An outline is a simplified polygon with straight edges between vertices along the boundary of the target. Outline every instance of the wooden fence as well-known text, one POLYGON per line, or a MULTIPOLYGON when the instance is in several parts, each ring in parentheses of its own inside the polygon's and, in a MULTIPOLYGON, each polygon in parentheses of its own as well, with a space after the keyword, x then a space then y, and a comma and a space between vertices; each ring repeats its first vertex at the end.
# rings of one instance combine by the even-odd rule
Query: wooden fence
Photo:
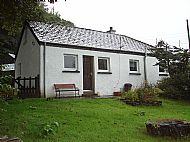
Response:
POLYGON ((33 77, 23 78, 19 77, 14 80, 14 81, 17 85, 19 95, 18 93, 18 95, 22 98, 39 98, 40 96, 40 88, 39 79, 39 75, 35 77, 33 77))

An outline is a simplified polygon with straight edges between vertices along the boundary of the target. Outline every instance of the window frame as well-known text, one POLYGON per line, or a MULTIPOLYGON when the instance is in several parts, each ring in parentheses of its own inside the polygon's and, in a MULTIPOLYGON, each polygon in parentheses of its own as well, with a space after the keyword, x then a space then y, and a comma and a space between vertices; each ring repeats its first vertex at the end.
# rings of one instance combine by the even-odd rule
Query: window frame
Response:
POLYGON ((110 72, 110 58, 108 57, 98 57, 98 72, 110 72), (105 69, 99 69, 99 59, 104 60, 106 60, 107 64, 107 69, 103 70, 105 69))
POLYGON ((129 59, 129 72, 132 73, 140 73, 140 69, 139 60, 133 59, 129 59), (131 66, 130 62, 136 62, 136 66, 137 70, 135 71, 131 71, 131 67, 130 64, 131 66))
POLYGON ((159 65, 159 76, 169 76, 169 74, 167 69, 163 69, 162 71, 162 69, 159 65))
POLYGON ((63 54, 63 71, 78 71, 78 55, 74 54, 63 54), (66 68, 65 65, 65 58, 66 56, 70 56, 74 57, 75 64, 75 68, 66 68))
POLYGON ((168 70, 160 67, 159 65, 159 73, 168 73, 168 70))

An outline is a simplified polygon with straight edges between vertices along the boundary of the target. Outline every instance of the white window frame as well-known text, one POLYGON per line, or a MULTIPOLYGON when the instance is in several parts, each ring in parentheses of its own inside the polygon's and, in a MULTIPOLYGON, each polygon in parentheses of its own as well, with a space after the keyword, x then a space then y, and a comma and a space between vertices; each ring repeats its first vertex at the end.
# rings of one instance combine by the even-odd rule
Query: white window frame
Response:
POLYGON ((74 54, 63 54, 63 70, 66 71, 77 71, 78 69, 78 55, 74 54), (75 68, 65 68, 65 64, 64 61, 65 63, 65 58, 66 56, 70 56, 74 57, 75 61, 75 68))
POLYGON ((98 72, 110 72, 110 58, 108 57, 98 57, 98 72), (99 69, 99 59, 104 60, 106 60, 107 64, 107 70, 105 70, 99 69))
POLYGON ((129 69, 130 73, 140 73, 140 69, 139 60, 134 59, 130 59, 129 62, 129 69), (130 68, 130 62, 136 62, 137 66, 137 71, 131 71, 130 68))
POLYGON ((160 66, 159 67, 159 73, 166 73, 166 69, 162 69, 164 70, 162 72, 160 66))
POLYGON ((164 69, 164 71, 160 71, 160 65, 159 67, 159 73, 160 75, 165 74, 169 74, 167 69, 164 69))

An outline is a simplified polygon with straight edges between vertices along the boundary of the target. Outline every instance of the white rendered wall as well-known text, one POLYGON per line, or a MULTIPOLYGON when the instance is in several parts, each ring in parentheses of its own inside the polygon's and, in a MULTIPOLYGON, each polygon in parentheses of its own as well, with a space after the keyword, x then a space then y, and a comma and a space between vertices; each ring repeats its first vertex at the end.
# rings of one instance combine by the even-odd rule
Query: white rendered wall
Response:
MULTIPOLYGON (((89 56, 93 56, 94 58, 94 65, 95 87, 95 93, 97 93, 101 95, 113 95, 113 92, 118 91, 122 88, 125 83, 130 83, 134 86, 132 87, 137 87, 143 84, 145 78, 144 77, 144 56, 124 54, 113 53, 107 52, 92 51, 86 50, 74 49, 55 47, 46 46, 46 54, 45 75, 45 79, 46 97, 55 96, 55 93, 53 85, 55 83, 74 83, 78 86, 80 90, 80 94, 84 93, 83 92, 83 55, 89 56), (74 73, 62 72, 63 70, 63 54, 74 54, 78 56, 78 69, 81 73, 74 73), (110 59, 110 66, 112 74, 98 74, 98 57, 109 57, 110 59), (140 75, 131 75, 129 72, 129 59, 132 59, 139 60, 140 68, 140 75)), ((149 82, 154 83, 158 80, 159 74, 158 70, 158 66, 153 66, 154 63, 155 65, 156 59, 152 57, 147 57, 147 77, 149 82)))
POLYGON ((154 57, 147 57, 146 64, 147 62, 147 77, 148 83, 153 84, 151 85, 155 85, 156 84, 159 79, 160 81, 159 72, 159 66, 157 65, 156 67, 155 64, 157 63, 157 59, 154 57))
POLYGON ((28 28, 25 28, 23 36, 21 40, 20 48, 19 49, 16 60, 15 65, 15 76, 16 78, 20 76, 23 77, 36 77, 40 72, 39 66, 40 50, 39 45, 28 28), (20 62, 21 64, 21 73, 20 75, 20 70, 18 66, 19 64, 20 62))

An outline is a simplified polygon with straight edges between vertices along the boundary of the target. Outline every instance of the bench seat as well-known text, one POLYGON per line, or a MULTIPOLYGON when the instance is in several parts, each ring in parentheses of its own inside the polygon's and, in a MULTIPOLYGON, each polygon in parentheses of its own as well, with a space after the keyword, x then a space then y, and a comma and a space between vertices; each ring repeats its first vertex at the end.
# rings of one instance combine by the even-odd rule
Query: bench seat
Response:
POLYGON ((79 88, 75 86, 77 85, 74 84, 54 84, 56 95, 57 98, 59 95, 59 99, 61 95, 61 92, 72 91, 74 92, 75 96, 75 98, 77 94, 80 98, 79 92, 79 88))

